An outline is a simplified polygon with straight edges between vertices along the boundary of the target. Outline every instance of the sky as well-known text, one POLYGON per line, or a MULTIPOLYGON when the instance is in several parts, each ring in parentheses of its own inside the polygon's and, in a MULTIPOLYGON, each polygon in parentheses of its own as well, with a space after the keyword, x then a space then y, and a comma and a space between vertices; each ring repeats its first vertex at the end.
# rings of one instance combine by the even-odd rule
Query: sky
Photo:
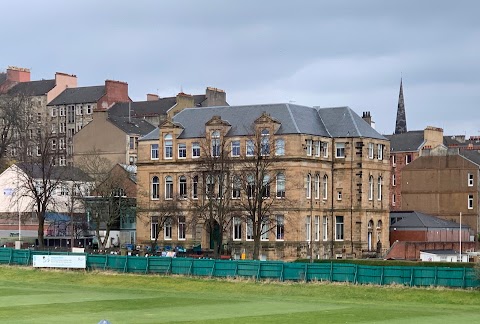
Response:
POLYGON ((56 71, 77 75, 79 86, 103 85, 106 78, 128 82, 130 99, 144 101, 148 92, 164 97, 174 96, 181 91, 191 94, 204 94, 207 86, 225 89, 229 105, 242 105, 268 103, 293 103, 301 105, 326 107, 349 106, 359 115, 369 110, 378 130, 382 134, 394 133, 400 81, 402 77, 408 130, 419 130, 429 126, 442 127, 446 135, 480 136, 480 1, 407 0, 403 1, 368 0, 313 0, 309 1, 255 0, 172 0, 168 1, 80 0, 59 1, 18 0, 2 2, 0 24, 1 36, 0 71, 12 66, 31 68, 31 80, 52 79, 56 71))

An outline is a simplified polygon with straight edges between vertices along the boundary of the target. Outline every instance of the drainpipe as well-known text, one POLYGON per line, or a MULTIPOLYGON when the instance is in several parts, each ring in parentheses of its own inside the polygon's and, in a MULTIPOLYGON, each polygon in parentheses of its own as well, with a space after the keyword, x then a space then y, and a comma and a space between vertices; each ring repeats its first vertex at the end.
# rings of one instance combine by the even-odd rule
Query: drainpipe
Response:
POLYGON ((333 186, 334 180, 334 162, 335 154, 334 156, 335 151, 334 144, 335 144, 333 139, 332 138, 331 153, 332 160, 331 165, 331 209, 330 207, 331 217, 331 258, 333 258, 334 250, 334 234, 335 236, 334 227, 334 209, 333 205, 334 201, 333 198, 334 184, 333 186))

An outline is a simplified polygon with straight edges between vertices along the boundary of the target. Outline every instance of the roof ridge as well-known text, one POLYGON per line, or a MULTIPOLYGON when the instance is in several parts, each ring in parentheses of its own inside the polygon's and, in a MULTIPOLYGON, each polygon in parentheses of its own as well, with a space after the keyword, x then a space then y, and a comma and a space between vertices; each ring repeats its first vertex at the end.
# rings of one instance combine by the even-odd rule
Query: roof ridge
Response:
POLYGON ((318 116, 328 135, 332 138, 333 138, 333 137, 326 125, 320 113, 320 109, 323 109, 319 107, 320 108, 314 108, 312 109, 316 109, 317 113, 317 117, 318 116))
POLYGON ((291 110, 290 105, 289 103, 285 103, 286 107, 290 117, 293 122, 295 128, 298 133, 300 133, 300 130, 295 119, 291 110))
POLYGON ((356 131, 359 136, 361 137, 362 135, 359 129, 355 119, 354 119, 351 108, 347 106, 344 108, 346 108, 349 114, 356 131))

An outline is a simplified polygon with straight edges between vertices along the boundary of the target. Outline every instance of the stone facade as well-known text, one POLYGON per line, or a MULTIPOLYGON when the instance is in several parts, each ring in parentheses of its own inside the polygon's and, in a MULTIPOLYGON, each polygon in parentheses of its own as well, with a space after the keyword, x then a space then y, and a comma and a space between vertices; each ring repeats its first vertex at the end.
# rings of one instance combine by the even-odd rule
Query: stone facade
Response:
MULTIPOLYGON (((389 141, 377 138, 313 136, 305 133, 283 134, 276 132, 281 125, 269 127, 272 145, 280 138, 284 143, 284 154, 274 156, 271 166, 272 179, 282 173, 285 177, 285 197, 275 195, 278 179, 272 182, 270 199, 275 199, 272 204, 270 221, 275 222, 280 215, 283 220, 283 235, 278 226, 274 226, 262 240, 261 253, 269 258, 288 260, 307 257, 320 258, 360 258, 367 252, 375 253, 378 247, 380 254, 388 248, 389 201, 388 192, 390 175, 389 158, 389 141), (368 143, 375 147, 375 158, 368 159, 368 143)), ((179 202, 187 225, 186 237, 179 240, 178 227, 174 222, 167 240, 164 235, 159 240, 159 245, 182 246, 189 247, 201 244, 204 249, 210 247, 210 238, 203 224, 190 224, 193 178, 198 173, 204 151, 198 158, 192 156, 194 143, 205 143, 205 137, 182 138, 183 126, 167 120, 160 126, 158 137, 153 139, 146 138, 139 141, 138 184, 137 243, 148 245, 152 238, 150 218, 156 214, 150 211, 164 203, 167 177, 173 181, 172 189, 176 192, 180 189, 179 177, 186 176, 188 195, 179 202), (171 146, 173 153, 171 157, 165 159, 165 135, 172 135, 171 146), (152 199, 152 177, 159 177, 159 198, 152 199), (179 147, 186 147, 186 156, 179 156, 179 147)), ((239 255, 244 252, 251 257, 253 244, 247 237, 247 224, 242 221, 240 238, 235 236, 233 223, 224 234, 225 247, 232 256, 239 255)), ((226 142, 238 141, 241 153, 232 160, 244 161, 247 142, 252 134, 237 136, 226 136, 226 142)), ((212 128, 205 123, 204 134, 211 134, 212 128)), ((235 120, 224 120, 224 124, 233 123, 232 129, 237 126, 235 120)), ((200 188, 196 199, 205 199, 200 188)))

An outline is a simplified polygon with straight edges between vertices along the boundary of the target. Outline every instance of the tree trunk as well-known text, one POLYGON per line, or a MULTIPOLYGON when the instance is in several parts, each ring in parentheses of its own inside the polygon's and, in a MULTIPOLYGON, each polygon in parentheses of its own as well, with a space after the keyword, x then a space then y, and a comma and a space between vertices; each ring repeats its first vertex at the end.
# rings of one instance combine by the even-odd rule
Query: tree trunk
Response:
POLYGON ((44 250, 45 246, 44 239, 44 221, 45 217, 44 214, 40 214, 42 213, 36 215, 38 215, 38 241, 40 250, 44 250))
POLYGON ((254 238, 254 242, 253 257, 254 260, 259 260, 260 244, 260 238, 259 236, 254 238))

